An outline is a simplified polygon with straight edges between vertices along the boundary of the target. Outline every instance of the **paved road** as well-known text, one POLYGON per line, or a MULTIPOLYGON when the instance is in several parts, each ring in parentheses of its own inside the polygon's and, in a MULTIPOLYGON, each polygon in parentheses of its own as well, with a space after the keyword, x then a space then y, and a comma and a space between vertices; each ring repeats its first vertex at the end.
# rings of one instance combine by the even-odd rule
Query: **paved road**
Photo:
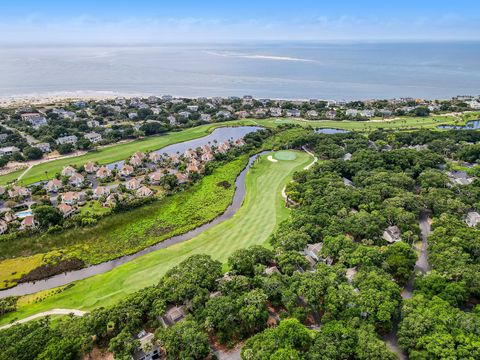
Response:
POLYGON ((0 329, 1 330, 9 328, 14 325, 23 323, 36 319, 51 315, 67 315, 72 314, 76 316, 82 316, 88 313, 80 310, 72 309, 52 309, 52 310, 39 313, 23 319, 19 320, 7 325, 1 326, 0 329))
MULTIPOLYGON (((415 276, 415 274, 419 273, 423 274, 427 273, 429 269, 427 247, 428 249, 428 237, 431 231, 430 220, 427 213, 422 213, 419 220, 419 225, 421 232, 421 239, 422 241, 419 255, 417 259, 414 271, 402 292, 401 295, 403 299, 410 299, 413 295, 413 287, 415 276)), ((398 338, 397 334, 398 330, 398 320, 394 325, 392 330, 384 338, 387 345, 393 352, 395 352, 400 360, 404 360, 408 359, 405 353, 398 345, 398 338)))

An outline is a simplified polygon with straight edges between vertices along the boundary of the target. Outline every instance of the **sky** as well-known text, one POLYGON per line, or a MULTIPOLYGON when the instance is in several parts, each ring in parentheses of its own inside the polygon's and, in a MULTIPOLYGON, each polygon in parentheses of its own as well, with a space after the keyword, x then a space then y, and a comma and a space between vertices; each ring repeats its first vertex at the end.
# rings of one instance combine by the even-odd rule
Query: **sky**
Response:
POLYGON ((241 0, 176 0, 170 1, 154 0, 61 0, 0 0, 0 43, 18 44, 23 43, 100 43, 104 44, 129 43, 192 42, 272 41, 410 41, 480 40, 480 0, 316 0, 241 0))

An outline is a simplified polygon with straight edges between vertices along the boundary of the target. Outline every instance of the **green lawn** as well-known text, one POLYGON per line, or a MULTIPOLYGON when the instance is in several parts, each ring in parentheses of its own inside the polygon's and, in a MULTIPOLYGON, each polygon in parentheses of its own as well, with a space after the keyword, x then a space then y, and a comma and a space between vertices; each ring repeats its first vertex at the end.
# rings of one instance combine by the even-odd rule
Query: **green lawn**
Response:
POLYGON ((283 205, 283 201, 280 194, 283 187, 291 178, 294 171, 301 169, 312 160, 306 153, 297 152, 295 160, 271 162, 264 156, 251 168, 246 177, 247 194, 242 208, 230 219, 206 231, 192 240, 150 253, 121 266, 107 273, 95 276, 78 282, 72 287, 60 293, 48 297, 40 302, 33 302, 34 296, 28 296, 30 304, 23 305, 27 302, 22 300, 19 311, 0 317, 0 324, 5 324, 16 318, 23 318, 39 312, 54 308, 71 308, 88 310, 97 307, 110 305, 121 299, 127 294, 149 285, 155 284, 167 270, 193 254, 209 254, 214 258, 224 262, 234 250, 252 245, 264 243, 277 224, 288 216, 288 211, 283 205))

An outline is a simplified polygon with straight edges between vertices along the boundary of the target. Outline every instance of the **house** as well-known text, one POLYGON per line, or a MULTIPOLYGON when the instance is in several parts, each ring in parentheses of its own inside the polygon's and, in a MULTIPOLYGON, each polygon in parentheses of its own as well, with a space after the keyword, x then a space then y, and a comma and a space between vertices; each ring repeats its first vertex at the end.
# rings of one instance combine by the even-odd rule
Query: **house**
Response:
POLYGON ((396 226, 389 226, 383 233, 383 238, 389 243, 394 243, 400 241, 401 241, 401 233, 400 229, 396 226))
POLYGON ((258 109, 256 110, 255 111, 255 117, 261 119, 267 117, 267 110, 263 109, 258 109))
POLYGON ((78 140, 77 136, 73 135, 69 135, 71 136, 67 136, 61 137, 55 140, 58 145, 69 144, 76 144, 77 140, 78 140))
POLYGON ((370 118, 374 116, 375 112, 374 110, 363 110, 359 112, 362 117, 365 117, 370 118))
POLYGON ((245 145, 245 141, 242 139, 237 139, 234 143, 235 145, 240 147, 245 145))
POLYGON ((99 198, 102 196, 104 196, 110 194, 110 190, 108 187, 102 186, 97 186, 93 191, 93 197, 98 199, 99 198))
POLYGON ((154 334, 143 330, 137 335, 137 339, 140 343, 140 346, 136 349, 131 357, 132 360, 150 360, 161 359, 162 357, 161 351, 159 347, 156 343, 154 339, 154 334))
POLYGON ((78 202, 80 202, 84 200, 85 198, 85 194, 82 192, 74 192, 71 191, 61 194, 61 198, 63 202, 69 205, 72 205, 78 202))
POLYGON ((204 162, 208 162, 213 160, 214 158, 213 154, 210 152, 206 152, 202 154, 201 159, 204 162))
POLYGON ((42 143, 40 143, 33 145, 33 146, 41 150, 42 152, 47 153, 51 151, 50 144, 46 142, 42 143))
POLYGON ((135 112, 129 112, 128 114, 128 118, 132 120, 138 117, 138 114, 135 112))
POLYGON ((55 193, 63 187, 63 184, 61 180, 57 179, 53 179, 49 181, 48 182, 45 187, 47 191, 51 192, 55 192, 55 193))
POLYGON ((65 203, 60 203, 57 207, 57 208, 62 214, 64 218, 65 218, 69 216, 74 212, 74 208, 72 206, 65 203))
POLYGON ((35 220, 33 215, 27 215, 22 221, 20 225, 20 230, 26 230, 36 228, 37 224, 38 224, 35 220))
POLYGON ((187 106, 187 110, 188 110, 192 112, 197 112, 199 107, 200 106, 194 105, 189 105, 187 106))
POLYGON ((96 172, 96 177, 100 179, 103 179, 108 177, 111 176, 111 172, 107 167, 103 166, 101 166, 96 172))
POLYGON ((15 185, 10 189, 8 190, 8 194, 10 198, 25 197, 27 197, 31 195, 30 190, 24 187, 15 185))
POLYGON ((228 142, 224 142, 220 144, 217 149, 217 152, 222 153, 222 154, 227 152, 230 148, 230 144, 228 142))
POLYGON ((200 116, 200 120, 202 121, 209 122, 211 121, 211 115, 209 114, 202 113, 200 116))
POLYGON ((238 111, 236 114, 239 119, 243 119, 249 117, 249 112, 244 110, 240 110, 242 111, 238 111))
POLYGON ((86 133, 83 137, 93 143, 97 143, 103 140, 101 134, 94 132, 89 132, 91 133, 86 133))
POLYGON ((5 141, 8 137, 9 135, 5 133, 0 133, 0 141, 5 141))
POLYGON ((140 180, 136 178, 133 178, 131 179, 125 183, 125 187, 129 190, 134 190, 138 189, 141 185, 141 184, 140 180))
POLYGON ((162 155, 160 153, 156 152, 151 152, 148 156, 150 161, 154 163, 157 163, 161 161, 162 159, 162 155))
POLYGON ((480 215, 478 212, 472 211, 467 214, 466 220, 465 220, 468 226, 473 227, 477 226, 480 222, 480 215))
POLYGON ((183 319, 184 319, 187 314, 184 306, 170 306, 167 310, 164 316, 160 317, 159 321, 160 320, 164 327, 168 327, 177 323, 183 319))
POLYGON ((184 156, 188 159, 195 159, 197 156, 197 152, 195 150, 189 149, 185 151, 184 156))
POLYGON ((126 164, 125 163, 119 172, 120 175, 124 177, 128 177, 129 176, 133 173, 134 169, 133 166, 129 165, 130 164, 126 164))
POLYGON ((179 184, 181 184, 187 182, 187 178, 188 179, 186 175, 182 173, 177 172, 175 175, 177 179, 179 184))
POLYGON ((198 173, 199 171, 199 167, 194 163, 189 163, 187 167, 187 172, 191 173, 194 172, 198 173))
POLYGON ((306 116, 309 118, 317 118, 318 116, 318 112, 314 110, 310 110, 306 112, 306 116))
POLYGON ((350 187, 354 187, 354 183, 350 180, 349 179, 344 177, 345 178, 342 178, 344 185, 350 187))
POLYGON ((300 117, 301 115, 301 111, 297 109, 287 109, 286 112, 286 116, 289 117, 300 117))
POLYGON ((21 150, 17 147, 13 146, 10 146, 6 147, 0 148, 0 156, 11 155, 15 153, 17 153, 21 150))
POLYGON ((336 110, 328 110, 327 112, 326 110, 325 117, 330 120, 331 120, 335 119, 337 114, 336 110))
POLYGON ((267 275, 271 275, 275 273, 280 273, 279 269, 275 266, 270 266, 272 267, 267 267, 265 270, 265 274, 267 275))
POLYGON ((139 157, 135 155, 134 155, 130 158, 129 163, 132 165, 136 167, 141 165, 142 163, 142 159, 139 157))
POLYGON ((216 117, 222 119, 230 119, 231 117, 231 112, 222 110, 222 111, 217 112, 216 117))
POLYGON ((180 163, 180 160, 178 155, 172 154, 170 157, 170 162, 171 160, 172 164, 176 165, 180 163))
POLYGON ((146 186, 142 186, 136 191, 136 195, 139 197, 149 197, 153 195, 153 191, 147 187, 146 186))
POLYGON ((158 183, 164 175, 160 170, 158 170, 148 175, 149 179, 150 182, 154 184, 158 183))
POLYGON ((108 195, 105 201, 102 205, 105 207, 112 207, 116 205, 117 201, 117 200, 114 194, 109 194, 111 195, 108 195))
POLYGON ((354 268, 349 268, 346 270, 346 274, 345 277, 346 277, 348 282, 350 283, 352 282, 354 278, 357 273, 358 272, 356 267, 352 267, 354 268))
POLYGON ((275 107, 271 107, 269 110, 271 116, 276 117, 281 117, 283 113, 283 110, 281 108, 275 107))
POLYGON ((321 243, 316 243, 314 244, 309 244, 304 250, 304 255, 309 256, 312 258, 317 262, 321 260, 321 258, 320 253, 323 246, 323 244, 321 243))
POLYGON ((75 173, 69 177, 69 183, 75 186, 81 186, 83 183, 85 179, 84 176, 78 173, 75 173))
POLYGON ((91 120, 87 121, 87 126, 90 128, 95 128, 100 126, 100 123, 96 120, 91 120))
POLYGON ((346 153, 343 157, 342 159, 345 161, 347 161, 351 160, 352 156, 352 154, 350 153, 346 153))
POLYGON ((85 171, 90 174, 91 174, 97 171, 98 169, 98 168, 94 163, 89 161, 84 166, 85 171))
POLYGON ((190 117, 191 113, 188 111, 182 111, 178 113, 178 117, 179 116, 184 119, 188 119, 190 117))
POLYGON ((170 115, 167 118, 168 122, 169 120, 170 125, 174 126, 177 125, 177 121, 175 117, 176 116, 170 115))
POLYGON ((204 153, 211 152, 212 150, 210 146, 208 145, 205 145, 201 146, 201 151, 204 153))
POLYGON ((36 129, 37 129, 40 127, 48 124, 46 118, 37 114, 37 116, 33 116, 28 118, 28 122, 36 129))
POLYGON ((77 172, 75 168, 71 166, 67 166, 62 169, 61 174, 63 176, 71 176, 77 172))

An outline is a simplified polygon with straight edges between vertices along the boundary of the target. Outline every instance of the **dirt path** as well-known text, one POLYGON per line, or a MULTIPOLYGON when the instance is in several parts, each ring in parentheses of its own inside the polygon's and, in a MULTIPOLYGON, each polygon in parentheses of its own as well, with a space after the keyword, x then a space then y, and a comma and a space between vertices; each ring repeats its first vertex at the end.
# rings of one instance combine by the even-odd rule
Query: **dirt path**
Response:
POLYGON ((82 316, 86 314, 87 312, 79 310, 73 309, 53 309, 51 310, 39 313, 23 319, 19 320, 7 325, 1 326, 0 329, 1 330, 9 328, 14 325, 23 323, 36 319, 51 315, 67 315, 72 314, 76 316, 82 316))

